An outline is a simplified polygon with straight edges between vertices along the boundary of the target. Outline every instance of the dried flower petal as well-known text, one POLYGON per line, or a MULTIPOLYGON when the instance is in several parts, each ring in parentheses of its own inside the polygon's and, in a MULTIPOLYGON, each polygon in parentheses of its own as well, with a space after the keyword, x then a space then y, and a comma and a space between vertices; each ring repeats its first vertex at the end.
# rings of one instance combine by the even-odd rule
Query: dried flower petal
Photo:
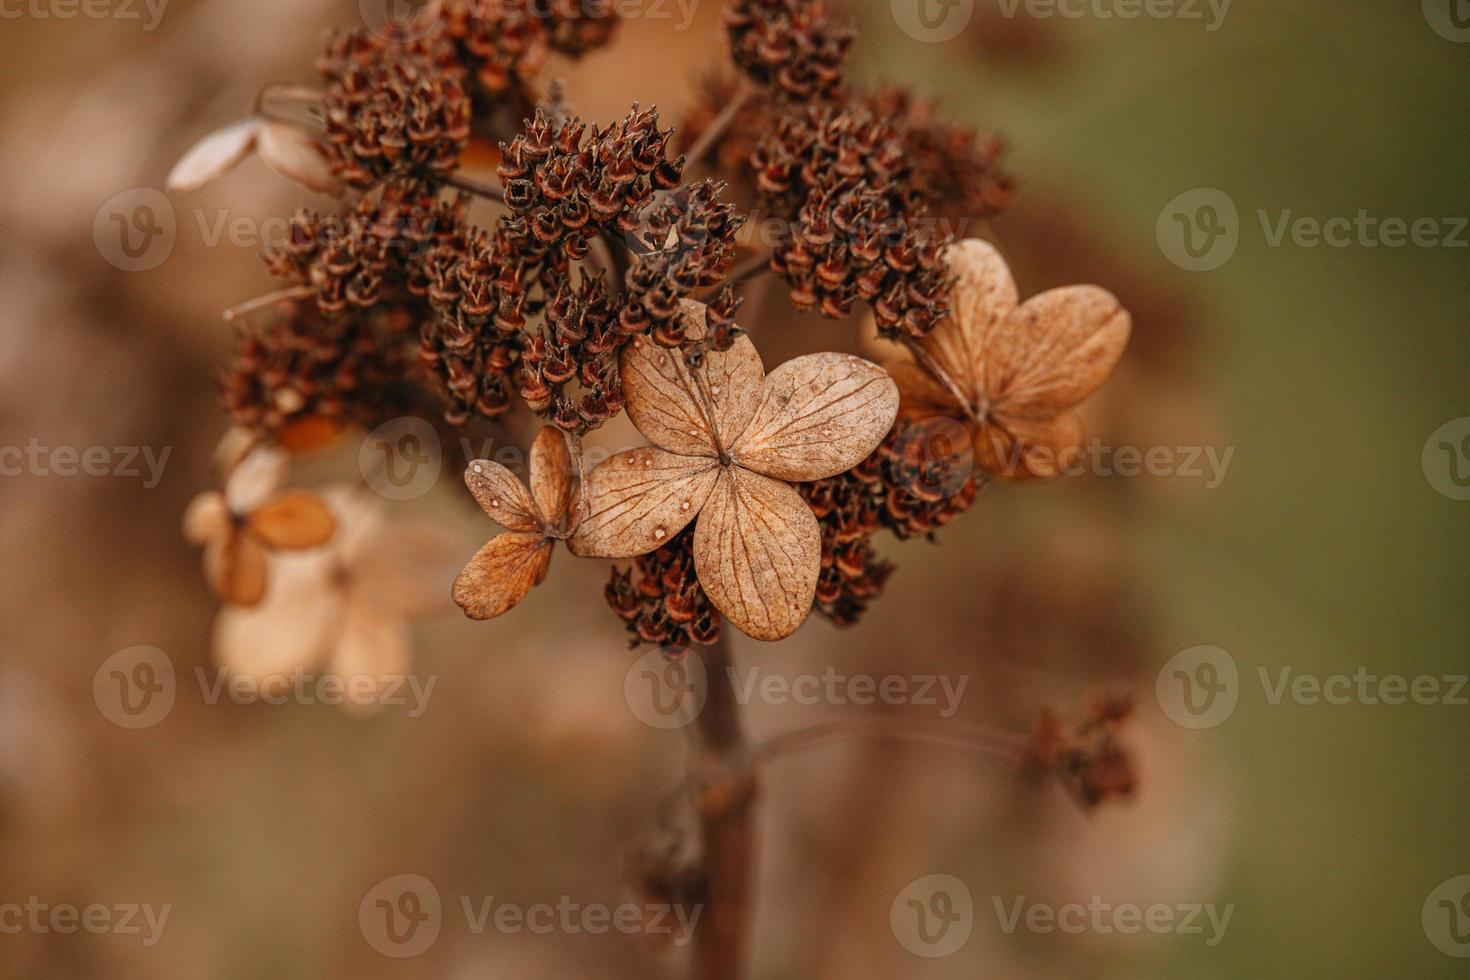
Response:
POLYGON ((218 178, 238 164, 255 148, 257 138, 265 123, 259 117, 252 117, 221 128, 207 135, 192 146, 171 170, 166 180, 167 190, 183 192, 194 190, 218 178))
POLYGON ((297 550, 321 546, 330 540, 336 528, 336 521, 331 512, 319 498, 307 491, 289 491, 272 499, 249 515, 245 528, 267 545, 275 549, 297 550))
POLYGON ((529 533, 542 531, 544 521, 536 503, 522 481, 503 465, 487 460, 476 460, 468 466, 464 477, 466 485, 487 516, 510 531, 529 533))
POLYGON ((591 508, 568 543, 573 553, 583 557, 632 558, 648 553, 667 543, 694 518, 705 504, 720 468, 714 460, 705 456, 680 455, 651 447, 616 454, 593 469, 586 484, 591 508))
POLYGON ((543 580, 549 567, 554 546, 539 533, 522 533, 508 532, 497 537, 484 546, 462 570, 453 587, 453 597, 469 617, 476 620, 489 620, 504 614, 524 599, 531 589, 543 580))
POLYGON ((209 540, 205 545, 204 558, 205 580, 217 598, 226 603, 242 606, 253 606, 259 603, 265 595, 267 579, 266 553, 263 545, 253 536, 235 529, 224 535, 209 540))
POLYGON ((340 196, 342 189, 316 137, 295 126, 272 122, 265 125, 260 132, 258 142, 258 154, 261 160, 274 171, 307 188, 321 193, 340 196))
POLYGON ((575 468, 565 436, 558 429, 548 426, 541 430, 531 447, 529 469, 531 494, 546 526, 553 529, 564 529, 569 526, 576 489, 575 468))

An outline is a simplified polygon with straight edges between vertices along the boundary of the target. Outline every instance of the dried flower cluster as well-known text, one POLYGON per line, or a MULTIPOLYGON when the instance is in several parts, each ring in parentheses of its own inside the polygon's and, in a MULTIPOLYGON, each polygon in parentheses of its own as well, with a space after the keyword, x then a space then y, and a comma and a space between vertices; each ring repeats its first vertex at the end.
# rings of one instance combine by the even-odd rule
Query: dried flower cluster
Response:
POLYGON ((1138 780, 1131 754, 1119 739, 1120 730, 1133 714, 1132 704, 1127 698, 1105 698, 1066 721, 1053 711, 1045 712, 1036 726, 1027 754, 1029 768, 1037 775, 1057 779, 1082 807, 1091 810, 1111 800, 1132 796, 1138 780))
POLYGON ((700 587, 694 563, 694 531, 686 527, 666 545, 636 559, 636 582, 633 570, 614 570, 606 591, 607 602, 627 626, 633 645, 652 644, 675 650, 686 648, 693 644, 711 645, 719 635, 720 617, 700 587))
POLYGON ((724 17, 732 58, 739 70, 755 83, 769 88, 777 98, 801 102, 834 96, 842 84, 844 64, 855 33, 849 28, 836 24, 830 17, 824 0, 732 0, 725 6, 724 17))

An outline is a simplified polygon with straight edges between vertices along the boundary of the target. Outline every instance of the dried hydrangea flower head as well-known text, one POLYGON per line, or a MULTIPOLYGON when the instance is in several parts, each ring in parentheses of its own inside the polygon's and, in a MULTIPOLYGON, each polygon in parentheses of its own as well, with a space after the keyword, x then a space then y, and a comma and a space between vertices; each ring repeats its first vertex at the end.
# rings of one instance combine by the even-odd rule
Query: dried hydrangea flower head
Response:
POLYGON ((946 260, 955 277, 950 313, 933 332, 913 342, 914 360, 897 360, 889 367, 903 392, 905 411, 927 416, 948 415, 963 421, 973 433, 976 463, 990 475, 1008 479, 1055 477, 1081 443, 1081 423, 1073 409, 1106 381, 1125 349, 1132 325, 1129 315, 1110 292, 1094 286, 1074 286, 1051 290, 1020 304, 1017 287, 1001 254, 987 242, 966 239, 947 250, 946 260))
MULTIPOLYGON (((699 583, 715 607, 735 626, 756 639, 776 640, 792 634, 810 613, 820 567, 821 534, 811 510, 790 483, 826 478, 851 468, 871 453, 890 429, 898 408, 898 389, 881 368, 854 356, 830 353, 801 356, 766 375, 755 346, 742 334, 726 352, 707 352, 694 367, 680 355, 641 337, 623 351, 621 366, 630 419, 654 446, 618 454, 596 467, 588 477, 589 510, 569 543, 574 553, 589 557, 632 558, 660 548, 696 519, 693 552, 699 583)), ((685 301, 686 335, 697 340, 706 332, 704 307, 685 301)))
POLYGON ((184 536, 191 544, 203 546, 205 580, 220 601, 242 606, 257 605, 267 592, 267 552, 278 550, 299 550, 320 547, 332 538, 337 524, 325 504, 315 495, 301 490, 279 491, 289 460, 284 452, 260 447, 247 455, 230 472, 223 491, 208 491, 195 496, 183 518, 184 536))
POLYGON ((472 461, 465 475, 465 483, 485 513, 507 530, 481 549, 461 571, 453 586, 453 597, 469 617, 482 621, 498 617, 517 605, 546 576, 556 540, 566 540, 577 528, 579 511, 575 468, 564 435, 555 428, 547 427, 541 430, 531 449, 529 465, 530 490, 507 467, 489 460, 472 461))
POLYGON ((852 29, 835 24, 830 18, 825 0, 728 0, 723 17, 735 65, 752 81, 769 89, 775 98, 796 101, 829 98, 841 88, 845 59, 855 35, 852 29))
MULTIPOLYGON (((383 502, 360 489, 329 487, 322 495, 339 528, 329 548, 271 558, 275 584, 265 601, 251 609, 225 608, 216 619, 213 644, 215 660, 232 671, 262 681, 278 678, 296 668, 323 670, 358 684, 385 683, 409 670, 412 657, 411 622, 452 610, 447 591, 457 565, 458 542, 437 526, 420 522, 386 520, 383 502)), ((345 700, 351 707, 372 707, 373 696, 345 700)))

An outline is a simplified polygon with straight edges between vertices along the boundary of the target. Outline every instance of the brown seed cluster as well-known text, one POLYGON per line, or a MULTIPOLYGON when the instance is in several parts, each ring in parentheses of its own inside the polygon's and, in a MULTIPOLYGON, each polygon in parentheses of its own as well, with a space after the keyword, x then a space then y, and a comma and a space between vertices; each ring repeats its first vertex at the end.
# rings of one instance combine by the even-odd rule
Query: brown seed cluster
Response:
POLYGON ((1027 754, 1027 767, 1034 775, 1058 779, 1071 796, 1085 809, 1091 810, 1109 801, 1130 797, 1137 787, 1137 772, 1133 756, 1120 740, 1120 731, 1132 714, 1132 704, 1127 698, 1106 698, 1091 706, 1072 719, 1066 720, 1050 710, 1043 714, 1033 734, 1027 754))
POLYGON ((545 326, 526 348, 522 394, 531 409, 555 422, 563 431, 580 433, 593 429, 623 410, 623 396, 615 354, 629 338, 619 327, 616 306, 607 291, 602 277, 583 274, 578 287, 564 282, 545 309, 545 326))
POLYGON ((845 59, 854 37, 854 31, 831 21, 825 0, 728 0, 723 16, 734 64, 750 79, 779 99, 804 102, 832 97, 842 86, 845 59))
POLYGON ((763 202, 775 215, 791 222, 775 252, 772 266, 789 281, 793 303, 800 309, 817 309, 831 318, 845 318, 858 300, 871 304, 881 331, 887 336, 923 336, 935 327, 944 313, 949 281, 940 256, 943 241, 923 226, 925 202, 916 185, 899 129, 862 108, 827 106, 787 114, 751 156, 763 202))
POLYGON ((902 416, 882 445, 856 468, 832 478, 800 485, 799 490, 817 517, 822 531, 822 569, 818 584, 816 609, 840 626, 856 625, 872 600, 879 597, 894 567, 878 557, 871 541, 878 531, 885 528, 902 540, 917 536, 930 537, 972 506, 979 490, 961 451, 935 452, 945 444, 902 416))
POLYGON ((711 645, 718 639, 721 619, 698 584, 694 566, 693 549, 694 528, 692 524, 657 550, 636 560, 635 569, 615 570, 605 592, 608 603, 625 623, 631 636, 630 646, 643 643, 685 648, 692 644, 711 645))
POLYGON ((377 325, 362 317, 324 317, 311 304, 285 304, 271 322, 241 334, 232 358, 220 376, 222 402, 233 424, 277 438, 303 424, 360 424, 371 428, 383 420, 405 414, 413 400, 409 385, 408 320, 384 316, 377 325))
POLYGON ((463 69, 454 58, 454 49, 436 36, 411 44, 394 44, 364 29, 333 34, 317 65, 325 83, 323 102, 328 154, 334 174, 348 185, 365 188, 393 175, 438 181, 453 172, 470 136, 471 103, 463 85, 463 69))

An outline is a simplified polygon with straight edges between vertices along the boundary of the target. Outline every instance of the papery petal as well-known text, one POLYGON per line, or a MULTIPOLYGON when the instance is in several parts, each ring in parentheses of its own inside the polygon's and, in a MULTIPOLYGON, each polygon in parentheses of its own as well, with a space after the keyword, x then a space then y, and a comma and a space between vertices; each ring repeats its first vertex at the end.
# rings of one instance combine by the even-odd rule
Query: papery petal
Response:
POLYGON ((194 144, 175 165, 166 179, 166 188, 171 191, 190 191, 214 180, 234 167, 252 151, 264 123, 259 117, 252 117, 215 130, 194 144))
POLYGON ((564 529, 571 514, 576 485, 575 468, 566 438, 558 428, 547 426, 540 431, 531 448, 529 470, 531 494, 540 513, 549 526, 564 529))
POLYGON ((976 406, 984 394, 982 384, 992 333, 1018 305, 1018 290, 1006 263, 996 248, 984 240, 968 239, 950 245, 945 251, 945 261, 955 280, 950 296, 950 312, 932 332, 916 342, 976 406))
POLYGON ((280 450, 268 447, 257 447, 244 455, 227 474, 225 489, 227 504, 234 514, 243 516, 256 508, 278 489, 285 479, 289 465, 289 456, 280 450))
POLYGON ((322 500, 310 492, 297 490, 284 492, 268 501, 249 515, 246 525, 249 531, 272 548, 293 550, 317 547, 330 541, 338 525, 331 511, 322 500))
POLYGON ((588 476, 589 511, 568 543, 572 552, 582 557, 629 558, 649 553, 668 542, 698 514, 714 484, 720 467, 713 459, 677 455, 650 447, 619 453, 595 467, 588 476))
POLYGON ((267 580, 267 557, 264 547, 254 536, 232 529, 229 533, 209 540, 205 545, 204 558, 204 572, 206 581, 216 597, 223 602, 240 606, 255 606, 264 598, 267 580))
POLYGON ((508 530, 519 532, 540 532, 542 528, 542 517, 530 493, 518 477, 503 465, 489 460, 475 460, 467 467, 464 478, 466 485, 481 507, 490 518, 508 530))
POLYGON ((898 387, 886 371, 869 361, 848 354, 822 353, 800 357, 780 366, 767 377, 764 393, 754 419, 731 450, 739 465, 779 480, 808 481, 830 477, 854 467, 874 451, 891 430, 899 405, 898 387))
POLYGON ((471 619, 486 620, 500 616, 522 601, 531 589, 543 580, 549 567, 553 546, 538 533, 509 532, 496 537, 480 550, 461 571, 453 586, 453 598, 471 619))
POLYGON ((336 196, 340 195, 342 187, 332 173, 330 164, 314 136, 298 127, 281 123, 267 123, 261 131, 258 140, 258 154, 263 162, 273 170, 293 181, 315 191, 336 196))
POLYGON ((923 416, 943 415, 959 419, 967 418, 968 413, 957 397, 927 371, 911 361, 887 363, 886 369, 899 388, 901 412, 923 416))
POLYGON ((1015 481, 1054 478, 1078 466, 1082 434, 1081 421, 1074 412, 1065 412, 1055 418, 1043 420, 1016 418, 997 419, 981 427, 974 440, 976 464, 992 476, 1015 481))
POLYGON ((230 516, 223 494, 216 491, 208 491, 195 496, 186 509, 183 519, 183 534, 186 542, 197 546, 226 533, 230 525, 230 516))
POLYGON ((736 467, 724 469, 700 516, 694 539, 694 560, 700 585, 718 610, 741 631, 759 640, 774 641, 793 634, 810 613, 820 568, 821 534, 815 515, 794 488, 784 483, 736 467))
POLYGON ((1130 335, 1131 319, 1114 295, 1096 286, 1074 286, 1048 291, 1029 300, 1011 314, 994 332, 984 377, 985 391, 992 409, 1036 419, 1050 418, 1077 404, 1102 385, 1120 359, 1130 335))
POLYGON ((332 562, 330 556, 320 553, 278 557, 271 562, 273 585, 269 599, 252 609, 224 608, 215 620, 213 649, 216 662, 230 670, 258 680, 288 673, 295 668, 310 669, 319 663, 339 622, 343 602, 340 593, 331 587, 332 562))
MULTIPOLYGON (((639 431, 658 447, 683 455, 717 457, 719 445, 727 446, 747 427, 759 401, 764 369, 750 337, 741 334, 728 352, 706 352, 700 370, 689 369, 678 350, 667 350, 645 337, 638 337, 624 349, 620 363, 628 414, 639 431), (710 431, 710 417, 718 433, 710 431)), ((704 335, 704 305, 685 300, 686 334, 696 340, 704 335)))
POLYGON ((349 595, 343 605, 343 612, 327 663, 328 670, 341 678, 353 694, 343 699, 345 709, 365 713, 382 708, 379 698, 400 685, 398 679, 407 674, 412 664, 413 650, 410 630, 405 620, 360 595, 349 595), (370 687, 364 679, 372 680, 370 687))

